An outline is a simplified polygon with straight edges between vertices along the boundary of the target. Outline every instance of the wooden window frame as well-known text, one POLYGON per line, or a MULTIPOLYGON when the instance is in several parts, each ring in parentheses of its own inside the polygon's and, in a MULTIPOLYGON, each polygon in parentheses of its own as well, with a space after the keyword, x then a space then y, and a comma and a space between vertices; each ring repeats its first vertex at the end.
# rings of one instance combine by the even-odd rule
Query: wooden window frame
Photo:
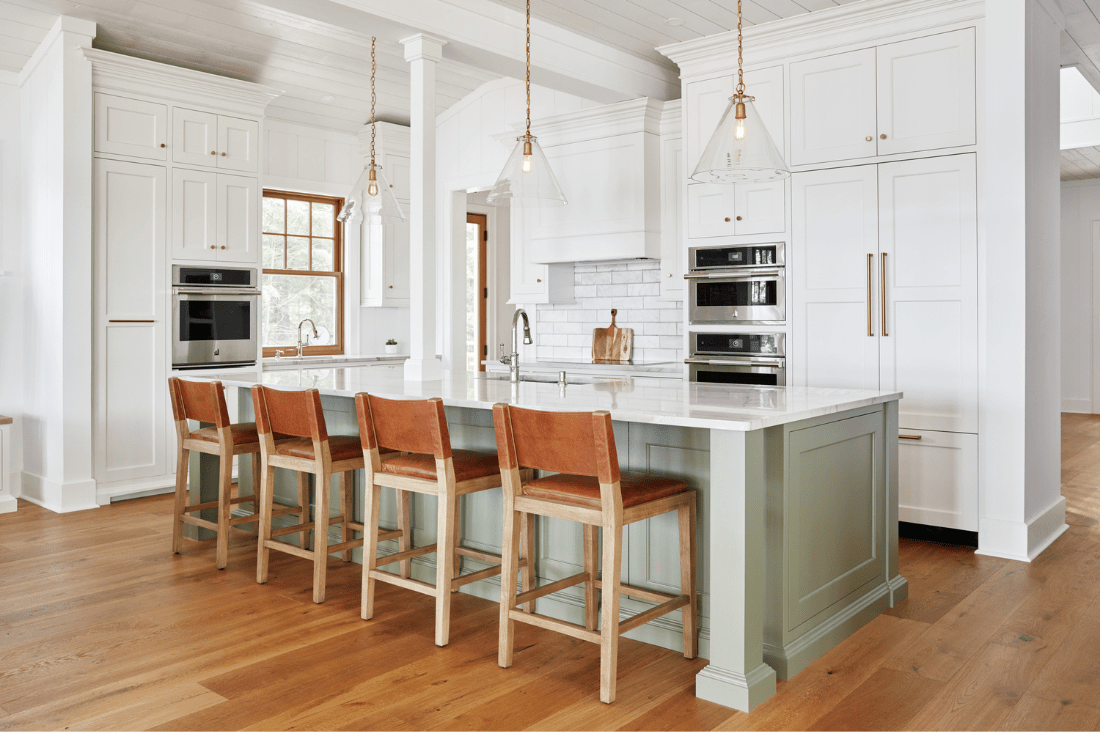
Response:
MULTIPOLYGON (((312 266, 312 239, 325 239, 329 237, 313 237, 312 232, 312 203, 333 204, 333 272, 320 272, 309 270, 272 269, 264 268, 260 271, 264 274, 333 277, 336 281, 336 322, 335 343, 327 346, 309 346, 303 348, 303 355, 344 355, 344 329, 345 317, 344 286, 345 273, 344 260, 344 226, 337 218, 345 203, 343 198, 329 196, 305 194, 264 188, 261 199, 261 212, 263 198, 303 201, 310 203, 310 261, 312 266)), ((285 345, 262 346, 262 357, 275 357, 277 349, 283 351, 283 357, 296 355, 296 343, 285 345)), ((284 212, 284 233, 263 231, 261 214, 261 262, 263 235, 283 236, 285 248, 287 236, 300 236, 286 233, 286 221, 284 212)), ((284 266, 286 261, 284 248, 284 266)), ((261 340, 265 339, 261 332, 261 340)))

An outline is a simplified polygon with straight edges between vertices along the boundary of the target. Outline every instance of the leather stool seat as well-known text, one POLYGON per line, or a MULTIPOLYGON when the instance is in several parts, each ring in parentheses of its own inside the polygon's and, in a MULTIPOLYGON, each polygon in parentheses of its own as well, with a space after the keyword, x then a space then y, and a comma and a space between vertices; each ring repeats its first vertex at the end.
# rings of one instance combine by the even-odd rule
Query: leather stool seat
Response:
MULTIPOLYGON (((451 451, 456 483, 468 480, 501 474, 497 454, 458 449, 451 451)), ((437 480, 436 461, 433 455, 413 453, 409 453, 385 460, 381 465, 381 472, 434 481, 437 480)))
MULTIPOLYGON (((231 424, 230 429, 232 437, 232 444, 239 445, 259 442, 259 437, 254 422, 246 423, 231 424)), ((210 426, 189 432, 191 438, 216 443, 219 439, 217 426, 210 426)))
MULTIPOLYGON (((356 458, 362 458, 362 451, 359 436, 333 435, 328 437, 332 462, 336 462, 356 458)), ((313 440, 309 438, 296 438, 281 442, 276 442, 274 449, 275 454, 314 460, 313 440)))
MULTIPOLYGON (((530 496, 558 500, 596 508, 601 508, 601 496, 599 480, 596 476, 584 476, 564 474, 555 474, 523 484, 523 493, 530 496)), ((623 472, 620 477, 620 482, 623 507, 628 508, 688 491, 690 487, 683 481, 646 474, 623 472)))

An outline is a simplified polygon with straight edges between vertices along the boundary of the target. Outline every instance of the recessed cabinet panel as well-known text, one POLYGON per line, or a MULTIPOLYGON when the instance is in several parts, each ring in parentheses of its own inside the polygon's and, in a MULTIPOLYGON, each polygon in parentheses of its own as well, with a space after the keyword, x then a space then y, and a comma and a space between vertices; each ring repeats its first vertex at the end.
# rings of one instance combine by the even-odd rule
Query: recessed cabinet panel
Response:
POLYGON ((393 154, 389 154, 385 156, 386 166, 384 172, 396 199, 407 203, 410 199, 410 158, 393 154))
POLYGON ((99 412, 100 416, 96 439, 102 442, 101 466, 97 473, 97 480, 108 481, 156 476, 166 472, 166 424, 164 403, 167 395, 161 374, 165 373, 163 324, 111 323, 103 331, 102 356, 104 369, 99 412))
POLYGON ((173 204, 172 251, 174 259, 201 260, 213 260, 217 258, 217 173, 174 168, 173 173, 173 204))
POLYGON ((99 160, 97 164, 97 195, 96 246, 102 256, 100 267, 103 274, 103 312, 108 319, 155 319, 163 309, 163 272, 161 268, 165 245, 166 175, 164 167, 116 161, 99 160))
POLYGON ((218 145, 217 166, 221 169, 258 173, 259 136, 259 124, 255 121, 223 116, 218 116, 218 145))
MULTIPOLYGON (((874 156, 877 151, 876 142, 878 134, 876 119, 876 50, 872 48, 790 64, 792 134, 790 164, 797 165, 874 156)), ((926 101, 934 105, 934 98, 926 101)))
POLYGON ((683 159, 682 138, 669 138, 662 141, 662 206, 661 297, 665 299, 682 300, 684 296, 684 275, 687 255, 683 237, 683 159))
POLYGON ((903 428, 965 432, 978 430, 977 263, 976 164, 974 153, 879 165, 880 203, 880 250, 886 258, 884 303, 886 307, 885 330, 881 339, 882 357, 881 388, 905 391, 898 421, 903 428))
POLYGON ((734 228, 737 235, 776 233, 785 232, 785 197, 786 183, 782 181, 750 183, 739 183, 734 186, 735 206, 734 228))
POLYGON ((978 531, 978 435, 900 428, 899 433, 899 520, 909 522, 970 531, 978 531))
POLYGON ((138 157, 161 161, 166 160, 167 127, 167 105, 96 93, 95 98, 95 119, 94 130, 95 150, 99 152, 138 157))
POLYGON ((217 142, 218 115, 179 107, 173 109, 173 161, 177 163, 210 166, 216 166, 218 141, 217 142))
POLYGON ((256 232, 258 224, 259 186, 255 178, 218 174, 218 260, 252 263, 258 262, 258 252, 259 238, 256 232))
POLYGON ((410 265, 409 256, 410 226, 408 221, 386 217, 383 224, 384 254, 384 273, 383 286, 385 290, 383 297, 387 300, 403 300, 407 305, 411 296, 410 287, 410 265))
POLYGON ((973 27, 960 30, 881 46, 877 48, 879 130, 878 153, 882 155, 976 144, 975 89, 975 33, 973 27))

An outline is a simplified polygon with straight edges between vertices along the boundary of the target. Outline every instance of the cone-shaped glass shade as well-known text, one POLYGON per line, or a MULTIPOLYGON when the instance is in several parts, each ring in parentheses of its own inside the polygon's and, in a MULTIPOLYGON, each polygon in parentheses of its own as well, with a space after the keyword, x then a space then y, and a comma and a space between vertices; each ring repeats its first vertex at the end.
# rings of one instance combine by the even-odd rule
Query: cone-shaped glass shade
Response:
POLYGON ((755 109, 750 97, 744 97, 745 119, 736 119, 737 96, 730 98, 730 103, 709 142, 691 177, 695 181, 713 183, 733 183, 743 181, 761 181, 782 179, 790 176, 790 171, 755 109))
POLYGON ((530 137, 530 155, 525 155, 525 147, 526 137, 520 137, 501 174, 487 197, 487 203, 491 205, 536 206, 565 206, 567 201, 552 172, 549 163, 536 138, 530 137))
POLYGON ((392 189, 380 166, 374 168, 376 181, 369 180, 369 166, 368 168, 368 179, 362 193, 363 208, 373 214, 407 220, 406 216, 393 194, 392 189), (376 186, 376 191, 372 194, 376 186))

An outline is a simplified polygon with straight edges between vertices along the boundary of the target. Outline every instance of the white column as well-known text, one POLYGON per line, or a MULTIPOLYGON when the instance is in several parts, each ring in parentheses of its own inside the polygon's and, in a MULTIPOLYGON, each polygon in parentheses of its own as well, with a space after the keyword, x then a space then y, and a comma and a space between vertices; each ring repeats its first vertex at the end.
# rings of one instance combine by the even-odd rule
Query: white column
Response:
POLYGON ((442 379, 442 364, 436 354, 436 266, 438 251, 436 214, 436 64, 442 57, 443 40, 422 34, 401 40, 405 48, 405 58, 410 64, 411 79, 410 186, 410 358, 405 362, 404 375, 406 380, 419 381, 442 379))
POLYGON ((1060 37, 1064 19, 1056 3, 1046 0, 999 0, 987 4, 984 78, 983 175, 979 182, 980 220, 984 222, 979 281, 982 361, 979 400, 979 454, 980 496, 979 553, 1029 561, 1065 531, 1065 500, 1060 493, 1060 272, 1059 89, 1060 37))

